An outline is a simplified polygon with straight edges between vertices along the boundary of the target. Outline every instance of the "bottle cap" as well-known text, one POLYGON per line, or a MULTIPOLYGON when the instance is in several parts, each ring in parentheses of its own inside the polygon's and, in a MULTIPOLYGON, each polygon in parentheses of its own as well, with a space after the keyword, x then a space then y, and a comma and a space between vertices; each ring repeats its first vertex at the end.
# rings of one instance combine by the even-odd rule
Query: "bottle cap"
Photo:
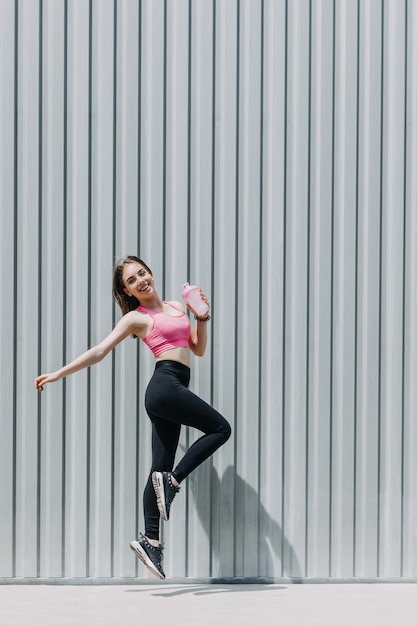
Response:
POLYGON ((184 282, 182 296, 184 298, 186 298, 188 294, 192 291, 196 289, 199 289, 194 285, 189 285, 189 284, 187 281, 185 284, 184 282))

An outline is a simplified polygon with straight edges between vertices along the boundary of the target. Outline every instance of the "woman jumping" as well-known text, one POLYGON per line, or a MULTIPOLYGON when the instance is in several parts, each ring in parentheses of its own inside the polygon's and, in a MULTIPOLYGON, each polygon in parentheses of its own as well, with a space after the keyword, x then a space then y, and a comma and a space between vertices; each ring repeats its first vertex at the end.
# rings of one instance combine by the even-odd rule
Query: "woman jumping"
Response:
MULTIPOLYGON (((188 389, 190 378, 190 351, 200 357, 205 353, 207 342, 207 322, 211 317, 200 318, 196 316, 196 329, 192 328, 180 302, 174 301, 162 301, 155 290, 152 272, 142 260, 135 256, 127 256, 115 266, 113 276, 113 297, 122 310, 122 317, 107 337, 71 362, 55 372, 38 376, 35 381, 35 388, 42 392, 45 384, 57 381, 75 372, 100 362, 113 348, 130 335, 140 338, 153 352, 155 359, 155 369, 145 393, 145 407, 152 424, 152 466, 143 494, 145 533, 129 544, 136 555, 155 576, 164 579, 165 575, 162 566, 162 547, 159 540, 160 517, 169 520, 171 504, 183 480, 205 460, 227 441, 231 433, 230 425, 218 412, 188 389), (173 470, 174 462, 182 424, 202 431, 203 435, 189 448, 173 470)), ((204 301, 208 304, 206 296, 202 294, 204 301)))

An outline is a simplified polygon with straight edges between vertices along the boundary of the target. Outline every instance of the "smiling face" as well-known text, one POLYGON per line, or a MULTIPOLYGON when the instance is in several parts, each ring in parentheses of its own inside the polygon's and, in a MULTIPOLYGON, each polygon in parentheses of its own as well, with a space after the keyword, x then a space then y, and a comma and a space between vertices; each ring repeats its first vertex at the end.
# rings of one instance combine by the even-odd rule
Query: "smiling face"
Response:
POLYGON ((123 269, 122 278, 124 286, 124 292, 130 297, 134 297, 139 301, 150 295, 154 292, 154 282, 152 274, 147 267, 138 262, 131 262, 133 263, 126 264, 123 269))
POLYGON ((139 258, 135 256, 127 256, 116 264, 113 271, 113 286, 112 291, 114 299, 121 309, 123 315, 132 310, 136 309, 140 302, 139 298, 144 296, 146 300, 147 293, 153 293, 153 277, 150 268, 139 258))

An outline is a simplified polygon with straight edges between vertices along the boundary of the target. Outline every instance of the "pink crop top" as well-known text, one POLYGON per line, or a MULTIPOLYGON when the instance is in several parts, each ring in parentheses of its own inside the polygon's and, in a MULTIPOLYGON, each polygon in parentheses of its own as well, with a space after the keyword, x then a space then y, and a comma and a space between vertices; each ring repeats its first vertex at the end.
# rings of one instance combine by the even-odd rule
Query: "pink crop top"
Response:
POLYGON ((179 347, 189 347, 190 324, 188 318, 181 309, 169 303, 164 303, 181 312, 181 315, 171 315, 153 310, 141 305, 136 310, 151 315, 153 319, 153 324, 151 329, 143 340, 145 344, 149 347, 155 356, 157 356, 165 351, 179 347))

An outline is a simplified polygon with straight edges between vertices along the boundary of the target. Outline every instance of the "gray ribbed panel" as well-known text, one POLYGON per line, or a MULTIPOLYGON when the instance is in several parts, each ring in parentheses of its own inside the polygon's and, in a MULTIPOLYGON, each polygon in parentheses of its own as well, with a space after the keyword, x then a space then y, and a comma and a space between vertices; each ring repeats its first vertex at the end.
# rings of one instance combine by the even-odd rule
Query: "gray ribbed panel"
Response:
MULTIPOLYGON (((113 259, 139 253, 153 269, 161 297, 178 299, 185 279, 201 284, 213 302, 209 349, 204 359, 194 359, 192 388, 228 416, 234 429, 230 442, 190 477, 164 530, 168 577, 417 577, 416 389, 417 365, 417 0, 0 0, 1 330, 0 577, 146 577, 127 544, 143 528, 141 496, 150 463, 150 426, 142 401, 153 367, 151 354, 130 338, 96 367, 51 386, 39 397, 32 387, 37 372, 57 369, 106 335, 120 315, 110 300, 113 259)), ((189 446, 197 434, 184 429, 179 447, 189 446)))

